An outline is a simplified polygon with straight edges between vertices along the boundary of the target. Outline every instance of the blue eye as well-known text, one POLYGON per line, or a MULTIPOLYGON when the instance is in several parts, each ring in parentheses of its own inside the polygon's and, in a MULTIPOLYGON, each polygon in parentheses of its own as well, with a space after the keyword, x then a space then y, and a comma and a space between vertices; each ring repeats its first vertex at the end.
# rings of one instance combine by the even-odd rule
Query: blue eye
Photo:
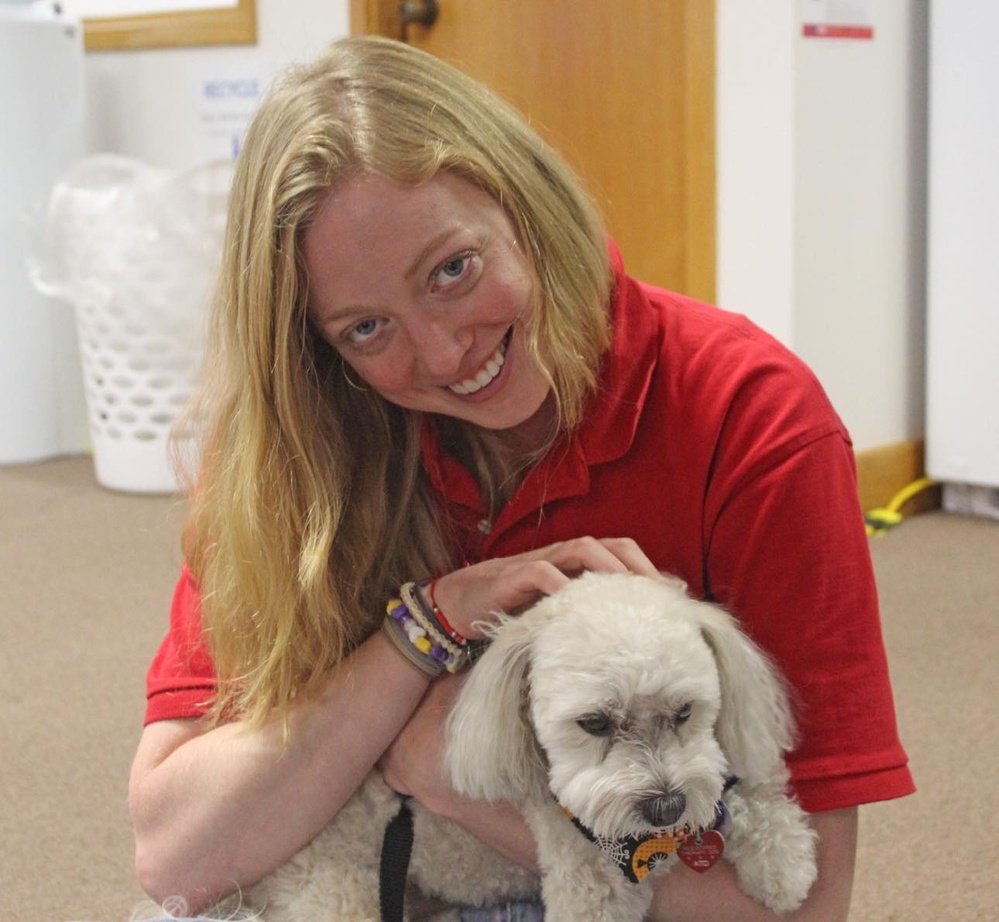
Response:
POLYGON ((355 325, 346 333, 346 338, 352 342, 357 343, 364 342, 376 333, 378 329, 378 320, 374 318, 368 318, 355 325))
POLYGON ((462 279, 468 272, 470 264, 473 258, 471 254, 462 254, 450 258, 435 269, 432 275, 432 280, 437 284, 445 288, 462 279))
POLYGON ((462 274, 467 257, 461 257, 449 261, 440 268, 440 273, 450 278, 457 278, 462 274))

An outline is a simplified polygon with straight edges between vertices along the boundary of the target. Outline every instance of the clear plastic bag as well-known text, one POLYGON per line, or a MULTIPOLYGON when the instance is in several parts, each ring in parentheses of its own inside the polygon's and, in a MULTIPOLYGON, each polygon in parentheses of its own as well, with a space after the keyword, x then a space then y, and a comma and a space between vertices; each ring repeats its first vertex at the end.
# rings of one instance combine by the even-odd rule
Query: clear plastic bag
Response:
POLYGON ((36 286, 45 293, 71 302, 76 317, 97 480, 112 489, 146 492, 169 492, 178 486, 169 460, 168 441, 172 426, 190 397, 202 358, 207 310, 219 264, 232 165, 225 161, 181 173, 166 172, 129 158, 103 154, 84 158, 67 171, 51 192, 45 230, 44 255, 31 272, 36 286))

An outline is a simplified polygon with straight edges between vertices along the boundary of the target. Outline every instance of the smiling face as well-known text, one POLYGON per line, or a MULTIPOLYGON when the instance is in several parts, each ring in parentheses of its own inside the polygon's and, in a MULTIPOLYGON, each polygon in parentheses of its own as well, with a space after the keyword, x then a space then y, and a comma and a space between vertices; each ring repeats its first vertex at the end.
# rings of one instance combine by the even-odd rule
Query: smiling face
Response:
POLYGON ((404 408, 452 416, 492 430, 510 430, 529 420, 544 405, 550 384, 527 347, 526 320, 533 305, 533 278, 509 217, 490 195, 455 175, 441 173, 419 186, 406 186, 377 175, 353 177, 330 192, 316 219, 304 235, 303 251, 309 278, 308 319, 360 377, 385 399, 404 408))

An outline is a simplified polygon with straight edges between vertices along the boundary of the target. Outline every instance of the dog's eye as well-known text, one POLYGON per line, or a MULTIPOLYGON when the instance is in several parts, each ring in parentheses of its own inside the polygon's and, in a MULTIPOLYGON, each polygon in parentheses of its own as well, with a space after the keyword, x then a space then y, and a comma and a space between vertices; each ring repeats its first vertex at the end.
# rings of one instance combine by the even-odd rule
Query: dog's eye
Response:
POLYGON ((690 718, 692 710, 692 705, 688 703, 682 706, 677 712, 674 719, 676 724, 679 725, 685 723, 690 718))
POLYGON ((583 731, 590 735, 598 737, 602 737, 610 735, 613 730, 613 725, 609 716, 605 714, 591 714, 578 719, 577 724, 583 731))

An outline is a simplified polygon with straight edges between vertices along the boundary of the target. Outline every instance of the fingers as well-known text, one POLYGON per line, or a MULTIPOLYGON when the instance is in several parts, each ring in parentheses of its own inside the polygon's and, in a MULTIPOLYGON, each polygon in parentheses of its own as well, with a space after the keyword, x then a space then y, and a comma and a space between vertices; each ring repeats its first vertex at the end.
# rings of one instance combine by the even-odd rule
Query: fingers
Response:
POLYGON ((658 569, 645 554, 634 540, 629 538, 609 538, 600 540, 601 543, 623 563, 628 571, 651 577, 657 577, 661 574, 658 569))
POLYGON ((485 561, 446 575, 436 581, 434 596, 435 603, 453 628, 468 639, 481 636, 481 630, 475 626, 478 622, 494 620, 495 613, 514 611, 544 595, 555 591, 570 579, 560 568, 549 561, 518 556, 485 561))
POLYGON ((609 572, 634 572, 654 576, 658 571, 633 539, 627 538, 605 538, 601 539, 585 536, 540 549, 536 552, 571 576, 584 571, 609 572))
POLYGON ((496 612, 513 612, 560 588, 573 577, 584 571, 610 572, 633 572, 653 577, 658 575, 657 569, 631 538, 595 538, 586 536, 552 544, 523 554, 483 561, 439 578, 435 585, 436 602, 450 624, 466 637, 479 637, 482 632, 474 627, 475 623, 492 619, 496 612))

